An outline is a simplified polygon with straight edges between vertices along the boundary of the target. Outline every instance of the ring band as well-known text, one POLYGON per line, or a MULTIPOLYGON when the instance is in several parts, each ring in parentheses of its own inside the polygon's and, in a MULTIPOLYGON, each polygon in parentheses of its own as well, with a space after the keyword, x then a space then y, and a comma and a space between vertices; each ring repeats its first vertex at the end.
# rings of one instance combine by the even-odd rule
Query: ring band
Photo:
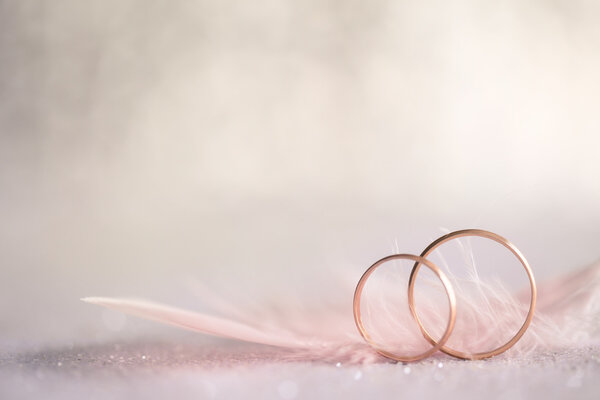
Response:
MULTIPOLYGON (((531 296, 530 307, 526 318, 523 324, 517 333, 505 344, 490 351, 475 353, 466 353, 453 349, 442 344, 439 348, 442 352, 458 358, 476 360, 487 358, 503 353, 515 344, 523 335, 531 323, 534 313, 536 303, 537 289, 532 271, 527 261, 521 252, 510 242, 506 239, 494 233, 488 231, 476 229, 467 229, 453 232, 439 238, 433 242, 421 253, 420 257, 424 259, 438 247, 444 243, 450 240, 466 236, 477 236, 493 240, 501 244, 513 253, 522 264, 528 276, 530 282, 531 296)), ((432 345, 437 346, 439 343, 434 340, 424 327, 416 311, 414 304, 414 294, 413 292, 416 276, 422 263, 431 268, 428 264, 417 260, 411 272, 409 280, 409 288, 408 292, 409 300, 409 308, 424 336, 432 345)))
POLYGON ((360 279, 356 287, 353 300, 353 312, 356 325, 362 337, 379 353, 384 356, 397 361, 406 362, 416 361, 425 358, 443 348, 444 345, 450 336, 454 327, 456 316, 456 299, 454 291, 450 282, 445 274, 433 263, 422 256, 417 256, 409 254, 396 254, 382 258, 376 262, 366 270, 360 279), (409 306, 421 329, 426 338, 434 347, 425 352, 414 356, 403 356, 392 353, 381 348, 373 341, 363 325, 360 308, 362 292, 365 285, 371 274, 380 266, 386 262, 398 259, 410 260, 416 263, 411 273, 411 283, 408 288, 410 301, 409 306), (413 312, 414 300, 413 291, 416 272, 422 263, 429 268, 435 273, 442 283, 446 292, 449 303, 449 319, 443 336, 437 341, 433 340, 424 330, 415 312, 413 312))

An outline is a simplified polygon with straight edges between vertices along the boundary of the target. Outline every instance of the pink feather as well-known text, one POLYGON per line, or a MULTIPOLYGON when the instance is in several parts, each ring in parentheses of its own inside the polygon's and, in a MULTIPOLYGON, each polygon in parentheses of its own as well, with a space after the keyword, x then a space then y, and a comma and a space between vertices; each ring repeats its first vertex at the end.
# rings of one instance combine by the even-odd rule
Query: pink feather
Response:
MULTIPOLYGON (((219 308, 235 316, 228 318, 184 310, 143 300, 119 298, 88 297, 81 300, 143 318, 206 334, 303 351, 311 358, 364 362, 376 360, 380 358, 361 338, 354 325, 351 303, 353 287, 340 287, 339 293, 346 295, 338 306, 330 305, 324 308, 303 307, 280 305, 284 309, 290 309, 289 313, 275 313, 263 306, 261 318, 256 320, 245 317, 253 314, 231 305, 222 298, 208 296, 219 308)), ((508 353, 514 356, 535 349, 546 350, 597 343, 600 339, 600 262, 539 286, 538 305, 533 322, 524 336, 508 353)), ((483 283, 475 274, 468 279, 485 297, 473 296, 472 292, 456 290, 458 307, 465 322, 461 330, 458 325, 448 343, 450 347, 474 349, 502 344, 502 338, 496 339, 498 331, 515 331, 520 326, 527 311, 529 294, 515 296, 500 286, 483 283)), ((407 352, 423 351, 427 345, 407 310, 407 304, 396 300, 391 304, 389 297, 375 293, 364 313, 366 321, 377 327, 377 337, 395 350, 407 352)), ((418 302, 418 308, 425 321, 441 321, 433 332, 440 336, 447 319, 447 306, 441 307, 432 296, 431 302, 418 302)), ((400 278, 391 281, 397 285, 400 278)), ((457 277, 451 277, 454 285, 457 277)))

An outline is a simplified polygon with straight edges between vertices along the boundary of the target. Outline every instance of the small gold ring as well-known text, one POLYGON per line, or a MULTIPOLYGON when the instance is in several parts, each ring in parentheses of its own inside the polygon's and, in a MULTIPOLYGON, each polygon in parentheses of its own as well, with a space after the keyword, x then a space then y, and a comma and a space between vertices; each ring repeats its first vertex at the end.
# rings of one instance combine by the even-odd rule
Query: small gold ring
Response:
MULTIPOLYGON (((515 344, 523 335, 531 323, 534 313, 536 303, 537 289, 532 271, 527 261, 521 252, 510 242, 506 239, 494 233, 488 231, 476 229, 467 229, 453 232, 443 236, 434 241, 419 255, 424 259, 438 247, 442 244, 453 239, 466 236, 477 236, 487 238, 500 243, 514 254, 524 267, 530 281, 531 295, 530 307, 525 321, 517 333, 505 344, 490 351, 475 353, 467 353, 459 351, 443 345, 438 347, 442 352, 458 358, 476 360, 487 358, 503 353, 515 344)), ((414 306, 414 295, 413 291, 416 277, 421 263, 431 267, 421 261, 416 261, 411 272, 408 291, 410 311, 417 322, 425 338, 435 347, 438 343, 431 336, 423 326, 414 306)))
MULTIPOLYGON (((454 291, 450 282, 447 277, 435 264, 421 256, 421 257, 409 254, 395 254, 383 258, 376 262, 366 270, 360 279, 356 287, 353 300, 353 310, 355 323, 362 337, 379 353, 384 356, 397 361, 406 362, 416 361, 425 358, 441 349, 450 336, 454 327, 456 316, 456 300, 454 291), (360 308, 362 291, 366 282, 375 269, 384 263, 396 259, 401 259, 410 260, 416 262, 413 273, 417 267, 423 264, 429 268, 435 273, 442 283, 446 292, 449 302, 449 319, 444 334, 437 342, 426 336, 433 347, 426 352, 413 356, 404 356, 395 354, 385 350, 380 347, 373 341, 363 325, 362 321, 360 308)), ((413 275, 411 273, 412 283, 409 287, 409 299, 413 301, 414 280, 413 275)), ((425 334, 416 314, 413 311, 413 315, 417 320, 424 334, 425 334)))

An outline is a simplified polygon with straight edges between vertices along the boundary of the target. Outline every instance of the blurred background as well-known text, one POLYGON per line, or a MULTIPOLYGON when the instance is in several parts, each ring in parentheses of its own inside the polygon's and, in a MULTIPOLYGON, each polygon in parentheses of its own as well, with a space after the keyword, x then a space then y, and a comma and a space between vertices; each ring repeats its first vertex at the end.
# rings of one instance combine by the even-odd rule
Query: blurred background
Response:
POLYGON ((0 0, 0 346, 61 345, 141 334, 161 328, 81 303, 78 298, 91 295, 144 297, 201 310, 203 293, 188 284, 198 282, 235 301, 240 296, 276 300, 304 290, 318 299, 337 289, 329 284, 340 271, 347 271, 352 285, 371 262, 395 251, 417 253, 446 230, 476 227, 494 231, 512 240, 527 256, 540 282, 598 261, 600 251, 600 4, 592 1, 356 1, 95 1, 59 0, 50 2, 0 0))

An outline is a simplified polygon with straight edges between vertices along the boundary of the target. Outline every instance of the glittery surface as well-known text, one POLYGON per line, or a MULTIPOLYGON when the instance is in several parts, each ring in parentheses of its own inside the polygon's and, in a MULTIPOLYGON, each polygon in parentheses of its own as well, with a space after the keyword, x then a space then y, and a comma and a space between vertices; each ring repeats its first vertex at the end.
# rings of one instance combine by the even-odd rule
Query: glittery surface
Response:
POLYGON ((215 345, 154 342, 139 343, 124 342, 33 351, 3 352, 0 357, 0 399, 35 398, 117 398, 121 399, 150 398, 216 398, 220 399, 241 398, 282 399, 327 398, 431 398, 438 397, 468 399, 487 397, 512 399, 529 398, 570 398, 597 399, 600 392, 600 347, 573 349, 549 353, 534 353, 519 359, 504 356, 482 361, 461 361, 442 355, 410 365, 392 363, 385 361, 367 365, 354 365, 305 359, 302 354, 263 346, 253 346, 229 343, 215 345))

